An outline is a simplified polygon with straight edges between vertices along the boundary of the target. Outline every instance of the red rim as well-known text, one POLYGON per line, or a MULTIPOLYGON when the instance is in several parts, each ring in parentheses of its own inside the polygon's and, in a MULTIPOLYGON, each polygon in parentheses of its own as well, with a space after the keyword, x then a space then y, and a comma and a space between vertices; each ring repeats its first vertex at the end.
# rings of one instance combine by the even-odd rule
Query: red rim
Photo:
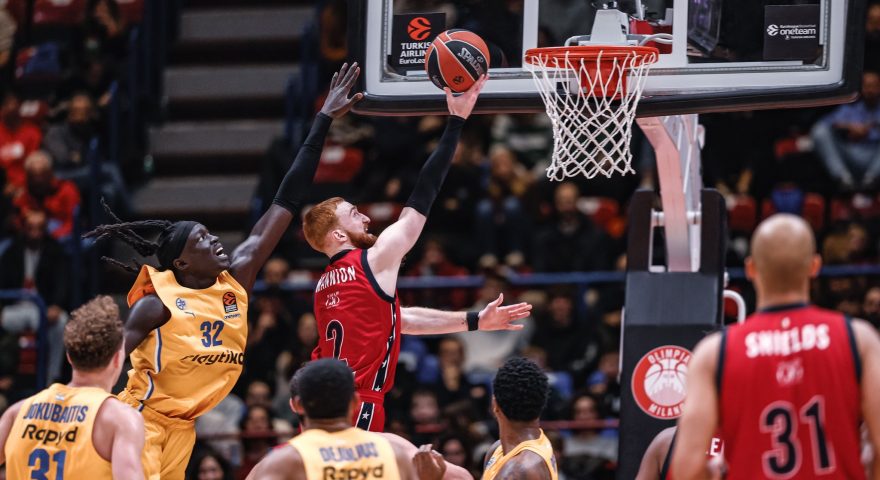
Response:
POLYGON ((601 62, 610 62, 617 58, 626 57, 635 54, 635 60, 647 63, 653 63, 657 61, 659 54, 659 50, 653 47, 639 46, 595 45, 588 45, 584 46, 554 47, 535 48, 527 50, 523 61, 536 66, 539 58, 563 60, 567 57, 571 60, 595 60, 601 58, 601 62))

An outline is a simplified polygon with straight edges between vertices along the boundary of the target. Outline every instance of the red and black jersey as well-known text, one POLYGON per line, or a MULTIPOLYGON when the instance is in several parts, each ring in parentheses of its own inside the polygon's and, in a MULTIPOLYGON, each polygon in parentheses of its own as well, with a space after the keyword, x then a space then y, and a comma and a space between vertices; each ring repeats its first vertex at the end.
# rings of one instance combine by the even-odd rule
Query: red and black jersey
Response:
POLYGON ((839 313, 800 304, 767 309, 753 315, 743 324, 732 326, 723 333, 717 380, 720 394, 721 435, 725 442, 725 457, 729 468, 728 479, 865 479, 865 473, 860 461, 860 387, 861 365, 849 319, 839 313))
POLYGON ((356 388, 363 400, 381 404, 384 394, 392 389, 400 348, 401 325, 399 301, 396 294, 393 298, 382 291, 371 271, 367 259, 367 250, 355 249, 341 252, 331 258, 315 289, 314 310, 318 331, 318 343, 312 355, 313 359, 334 357, 344 361, 354 370, 356 388))

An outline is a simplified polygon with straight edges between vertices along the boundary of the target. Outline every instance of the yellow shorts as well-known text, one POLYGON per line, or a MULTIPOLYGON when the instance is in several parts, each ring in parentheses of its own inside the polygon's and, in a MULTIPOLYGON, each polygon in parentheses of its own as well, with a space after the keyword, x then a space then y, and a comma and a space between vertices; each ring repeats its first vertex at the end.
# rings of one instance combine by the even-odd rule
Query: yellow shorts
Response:
MULTIPOLYGON (((145 442, 142 459, 146 480, 184 480, 185 472, 196 438, 194 422, 185 420, 169 418, 145 406, 140 410, 144 418, 145 434, 145 442)), ((133 398, 127 391, 123 390, 118 396, 120 400, 138 409, 142 406, 140 402, 133 398)))

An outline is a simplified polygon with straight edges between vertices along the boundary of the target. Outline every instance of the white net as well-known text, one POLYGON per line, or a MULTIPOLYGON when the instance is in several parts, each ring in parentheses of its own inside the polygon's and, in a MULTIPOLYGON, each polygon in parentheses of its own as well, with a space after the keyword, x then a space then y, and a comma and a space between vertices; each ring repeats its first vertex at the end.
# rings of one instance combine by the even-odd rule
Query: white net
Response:
POLYGON ((630 49, 611 47, 606 51, 592 46, 588 56, 577 52, 578 46, 571 49, 557 49, 552 53, 536 49, 527 53, 526 66, 532 73, 536 86, 542 97, 554 131, 554 148, 550 165, 547 170, 548 178, 559 181, 579 174, 592 178, 599 174, 609 177, 616 172, 624 175, 635 172, 631 165, 632 155, 630 149, 632 125, 649 68, 657 59, 657 50, 643 47, 630 49))

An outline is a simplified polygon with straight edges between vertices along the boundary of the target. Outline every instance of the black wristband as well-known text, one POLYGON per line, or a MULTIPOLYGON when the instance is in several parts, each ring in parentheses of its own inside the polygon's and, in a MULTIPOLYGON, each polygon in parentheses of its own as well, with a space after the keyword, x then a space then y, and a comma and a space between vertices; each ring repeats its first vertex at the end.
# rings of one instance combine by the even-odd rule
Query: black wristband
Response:
POLYGON ((474 331, 479 330, 479 312, 473 311, 469 311, 471 312, 467 312, 466 317, 467 321, 468 331, 474 331))

